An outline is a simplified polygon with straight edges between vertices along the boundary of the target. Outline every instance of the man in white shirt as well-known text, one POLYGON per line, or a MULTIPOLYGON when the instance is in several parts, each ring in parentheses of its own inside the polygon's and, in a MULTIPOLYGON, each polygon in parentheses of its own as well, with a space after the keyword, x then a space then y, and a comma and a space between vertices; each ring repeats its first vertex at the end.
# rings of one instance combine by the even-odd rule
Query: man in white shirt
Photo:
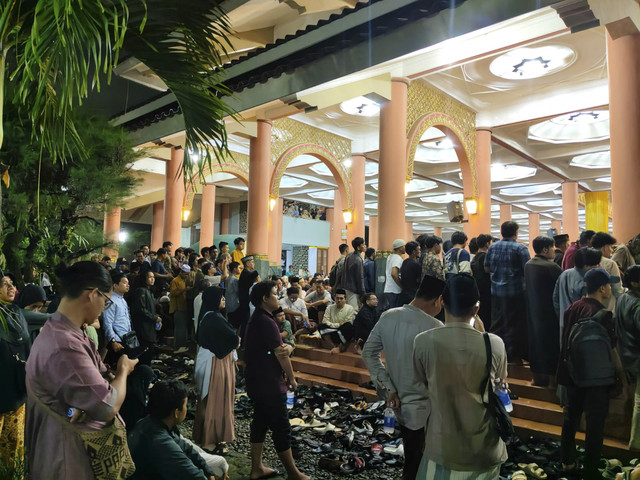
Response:
POLYGON ((400 298, 402 290, 402 285, 400 279, 400 270, 403 261, 402 256, 405 252, 405 248, 406 242, 401 239, 395 239, 392 245, 393 249, 393 253, 387 257, 386 268, 386 279, 384 289, 384 293, 390 308, 395 308, 401 306, 401 302, 400 298))
POLYGON ((335 292, 335 303, 328 306, 319 329, 321 335, 329 337, 335 346, 331 351, 332 354, 346 351, 355 334, 353 323, 355 316, 355 309, 350 305, 346 303, 346 291, 338 288, 335 292))
POLYGON ((287 296, 279 301, 280 306, 294 327, 294 331, 300 328, 305 323, 309 323, 307 307, 305 301, 300 298, 300 291, 298 287, 291 286, 287 290, 287 296))
POLYGON ((446 282, 431 276, 424 276, 414 298, 409 304, 385 312, 371 332, 362 352, 362 357, 374 382, 382 384, 388 392, 387 405, 396 410, 396 415, 403 441, 405 458, 402 479, 415 479, 423 453, 425 438, 425 427, 431 410, 426 387, 423 382, 417 382, 413 376, 407 373, 413 371, 413 345, 415 337, 420 333, 435 328, 442 327, 443 323, 434 318, 442 309, 442 292, 446 282), (381 353, 384 349, 387 366, 381 361, 381 353))
POLYGON ((325 288, 323 279, 316 279, 309 292, 304 299, 306 303, 310 318, 318 323, 322 323, 323 317, 327 307, 332 301, 330 293, 325 288))
MULTIPOLYGON (((442 295, 445 309, 445 326, 421 333, 415 338, 413 352, 414 370, 416 381, 422 382, 427 389, 431 405, 431 412, 427 427, 424 453, 416 479, 433 480, 441 478, 454 478, 458 480, 494 480, 499 477, 501 464, 507 459, 506 446, 498 434, 493 417, 483 403, 486 393, 483 389, 487 378, 486 367, 486 349, 483 334, 472 327, 471 323, 478 310, 479 293, 472 275, 464 273, 452 275, 447 281, 442 295)), ((503 341, 495 335, 488 334, 491 346, 492 356, 490 389, 495 378, 505 379, 507 375, 507 357, 503 341)))

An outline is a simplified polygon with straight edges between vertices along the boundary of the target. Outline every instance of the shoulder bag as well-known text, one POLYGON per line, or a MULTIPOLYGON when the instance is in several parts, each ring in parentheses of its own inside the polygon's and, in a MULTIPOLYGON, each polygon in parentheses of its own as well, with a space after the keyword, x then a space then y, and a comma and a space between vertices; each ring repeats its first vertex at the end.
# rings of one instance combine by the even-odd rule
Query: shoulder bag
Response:
POLYGON ((491 379, 492 351, 489 334, 483 332, 483 336, 486 352, 486 372, 487 376, 482 389, 482 395, 483 403, 489 412, 493 419, 496 430, 501 439, 505 442, 510 439, 516 434, 510 417, 499 397, 495 394, 491 379))

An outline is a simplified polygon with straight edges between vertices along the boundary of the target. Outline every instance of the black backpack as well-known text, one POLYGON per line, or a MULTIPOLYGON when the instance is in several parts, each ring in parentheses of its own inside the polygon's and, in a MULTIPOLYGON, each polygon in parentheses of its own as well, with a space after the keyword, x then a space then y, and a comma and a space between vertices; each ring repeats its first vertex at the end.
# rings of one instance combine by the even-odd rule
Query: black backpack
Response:
POLYGON ((577 387, 605 386, 614 384, 616 376, 615 366, 613 361, 611 340, 607 331, 602 322, 607 320, 611 321, 612 312, 604 309, 599 311, 592 317, 579 321, 571 328, 568 341, 566 358, 568 370, 572 380, 577 387))
POLYGON ((338 283, 338 280, 342 280, 342 276, 344 269, 344 262, 346 257, 340 257, 336 262, 330 271, 329 278, 329 283, 332 288, 336 288, 336 284, 338 283))

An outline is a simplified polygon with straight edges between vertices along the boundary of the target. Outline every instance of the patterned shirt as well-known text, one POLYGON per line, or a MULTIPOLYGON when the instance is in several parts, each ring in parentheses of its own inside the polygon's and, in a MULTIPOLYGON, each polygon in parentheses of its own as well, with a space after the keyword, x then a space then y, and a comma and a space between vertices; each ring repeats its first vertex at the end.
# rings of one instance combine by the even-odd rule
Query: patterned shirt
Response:
POLYGON ((445 282, 445 276, 443 263, 437 255, 432 252, 427 252, 422 262, 422 277, 428 275, 439 279, 445 282))
POLYGON ((525 265, 530 259, 529 251, 527 247, 517 242, 512 238, 503 238, 503 239, 491 245, 486 253, 484 266, 489 268, 491 280, 491 294, 501 297, 510 297, 524 294, 524 269, 525 265))

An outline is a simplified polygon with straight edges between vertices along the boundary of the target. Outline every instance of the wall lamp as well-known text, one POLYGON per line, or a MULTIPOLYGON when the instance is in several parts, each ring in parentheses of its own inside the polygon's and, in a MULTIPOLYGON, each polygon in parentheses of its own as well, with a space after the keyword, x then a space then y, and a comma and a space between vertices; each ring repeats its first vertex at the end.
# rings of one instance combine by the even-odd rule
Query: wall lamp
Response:
POLYGON ((349 209, 345 210, 343 210, 343 218, 345 223, 347 224, 351 224, 353 219, 352 211, 349 209))
POLYGON ((182 212, 182 217, 183 221, 187 221, 190 215, 190 210, 185 208, 182 212))
POLYGON ((466 197, 465 200, 465 204, 467 211, 469 215, 474 215, 478 213, 478 202, 476 198, 474 197, 466 197))
POLYGON ((274 211, 273 210, 277 203, 277 199, 273 197, 270 197, 269 202, 269 207, 270 211, 274 211))

